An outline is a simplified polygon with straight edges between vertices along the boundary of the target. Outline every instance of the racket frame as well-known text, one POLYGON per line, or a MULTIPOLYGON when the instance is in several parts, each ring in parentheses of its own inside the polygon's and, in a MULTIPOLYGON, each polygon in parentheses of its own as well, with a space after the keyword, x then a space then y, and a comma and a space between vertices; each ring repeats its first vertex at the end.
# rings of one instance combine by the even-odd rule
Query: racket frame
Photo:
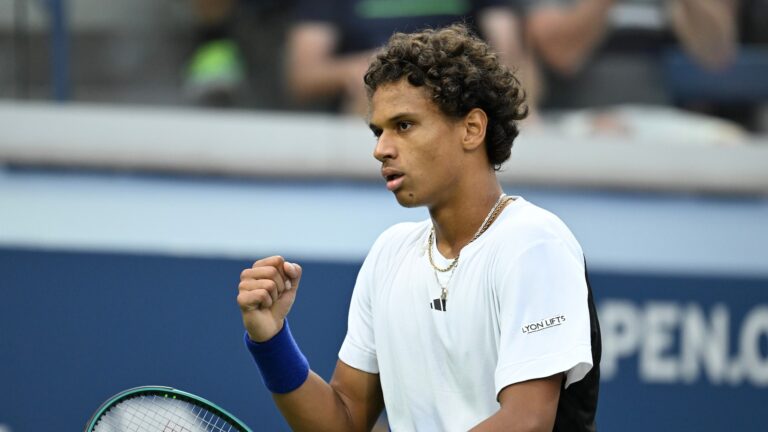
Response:
POLYGON ((104 413, 121 402, 138 396, 147 395, 152 395, 175 399, 179 399, 204 408, 231 423, 240 432, 254 432, 236 417, 224 409, 214 403, 199 396, 170 387, 164 386, 140 386, 121 391, 108 399, 100 406, 89 420, 83 432, 92 432, 98 421, 104 413))

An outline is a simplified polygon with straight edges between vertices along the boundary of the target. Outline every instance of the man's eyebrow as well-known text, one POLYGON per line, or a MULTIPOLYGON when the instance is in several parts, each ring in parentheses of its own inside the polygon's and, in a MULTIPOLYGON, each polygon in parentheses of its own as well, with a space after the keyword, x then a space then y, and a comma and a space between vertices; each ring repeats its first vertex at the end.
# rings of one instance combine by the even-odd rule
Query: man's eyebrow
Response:
MULTIPOLYGON (((384 121, 383 124, 391 124, 396 122, 404 118, 409 117, 413 117, 416 113, 408 112, 402 112, 394 115, 384 121)), ((369 126, 372 130, 375 129, 381 129, 381 127, 369 120, 369 126)))

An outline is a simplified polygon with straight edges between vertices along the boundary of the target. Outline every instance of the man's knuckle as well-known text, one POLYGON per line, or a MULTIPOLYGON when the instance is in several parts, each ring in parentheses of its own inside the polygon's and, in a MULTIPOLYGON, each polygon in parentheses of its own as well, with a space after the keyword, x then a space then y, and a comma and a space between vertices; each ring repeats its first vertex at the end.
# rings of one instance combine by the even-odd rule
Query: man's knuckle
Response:
POLYGON ((258 294, 259 302, 257 302, 261 304, 268 307, 270 306, 272 302, 272 298, 267 291, 260 291, 258 294))
POLYGON ((277 285, 275 281, 273 280, 265 280, 263 286, 264 289, 270 292, 275 290, 277 289, 277 285))
POLYGON ((241 308, 245 308, 253 306, 253 304, 257 302, 257 296, 255 296, 250 292, 241 292, 237 297, 237 303, 241 308))
POLYGON ((278 272, 276 268, 271 266, 270 267, 266 267, 264 270, 265 273, 268 278, 273 278, 277 276, 278 274, 278 272))

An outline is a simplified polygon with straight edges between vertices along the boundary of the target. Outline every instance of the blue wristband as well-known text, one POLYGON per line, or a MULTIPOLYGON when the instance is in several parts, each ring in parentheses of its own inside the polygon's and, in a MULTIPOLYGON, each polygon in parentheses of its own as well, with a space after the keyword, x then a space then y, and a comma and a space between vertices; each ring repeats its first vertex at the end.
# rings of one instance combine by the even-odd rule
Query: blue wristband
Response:
POLYGON ((262 343, 255 342, 250 339, 246 330, 244 337, 244 342, 259 368, 265 385, 271 392, 283 394, 291 392, 301 386, 307 379, 309 372, 308 361, 299 349, 291 334, 287 320, 285 320, 283 328, 269 340, 262 343))

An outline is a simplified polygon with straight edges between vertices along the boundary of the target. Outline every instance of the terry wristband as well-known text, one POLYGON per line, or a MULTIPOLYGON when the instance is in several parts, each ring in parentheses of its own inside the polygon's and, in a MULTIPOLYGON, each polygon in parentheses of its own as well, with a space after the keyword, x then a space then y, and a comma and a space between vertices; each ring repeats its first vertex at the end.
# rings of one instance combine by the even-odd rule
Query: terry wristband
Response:
POLYGON ((272 338, 262 343, 251 341, 246 330, 244 334, 244 342, 259 368, 266 387, 273 393, 288 393, 300 387, 307 379, 309 372, 308 361, 299 349, 290 332, 287 319, 285 320, 283 328, 272 338))

